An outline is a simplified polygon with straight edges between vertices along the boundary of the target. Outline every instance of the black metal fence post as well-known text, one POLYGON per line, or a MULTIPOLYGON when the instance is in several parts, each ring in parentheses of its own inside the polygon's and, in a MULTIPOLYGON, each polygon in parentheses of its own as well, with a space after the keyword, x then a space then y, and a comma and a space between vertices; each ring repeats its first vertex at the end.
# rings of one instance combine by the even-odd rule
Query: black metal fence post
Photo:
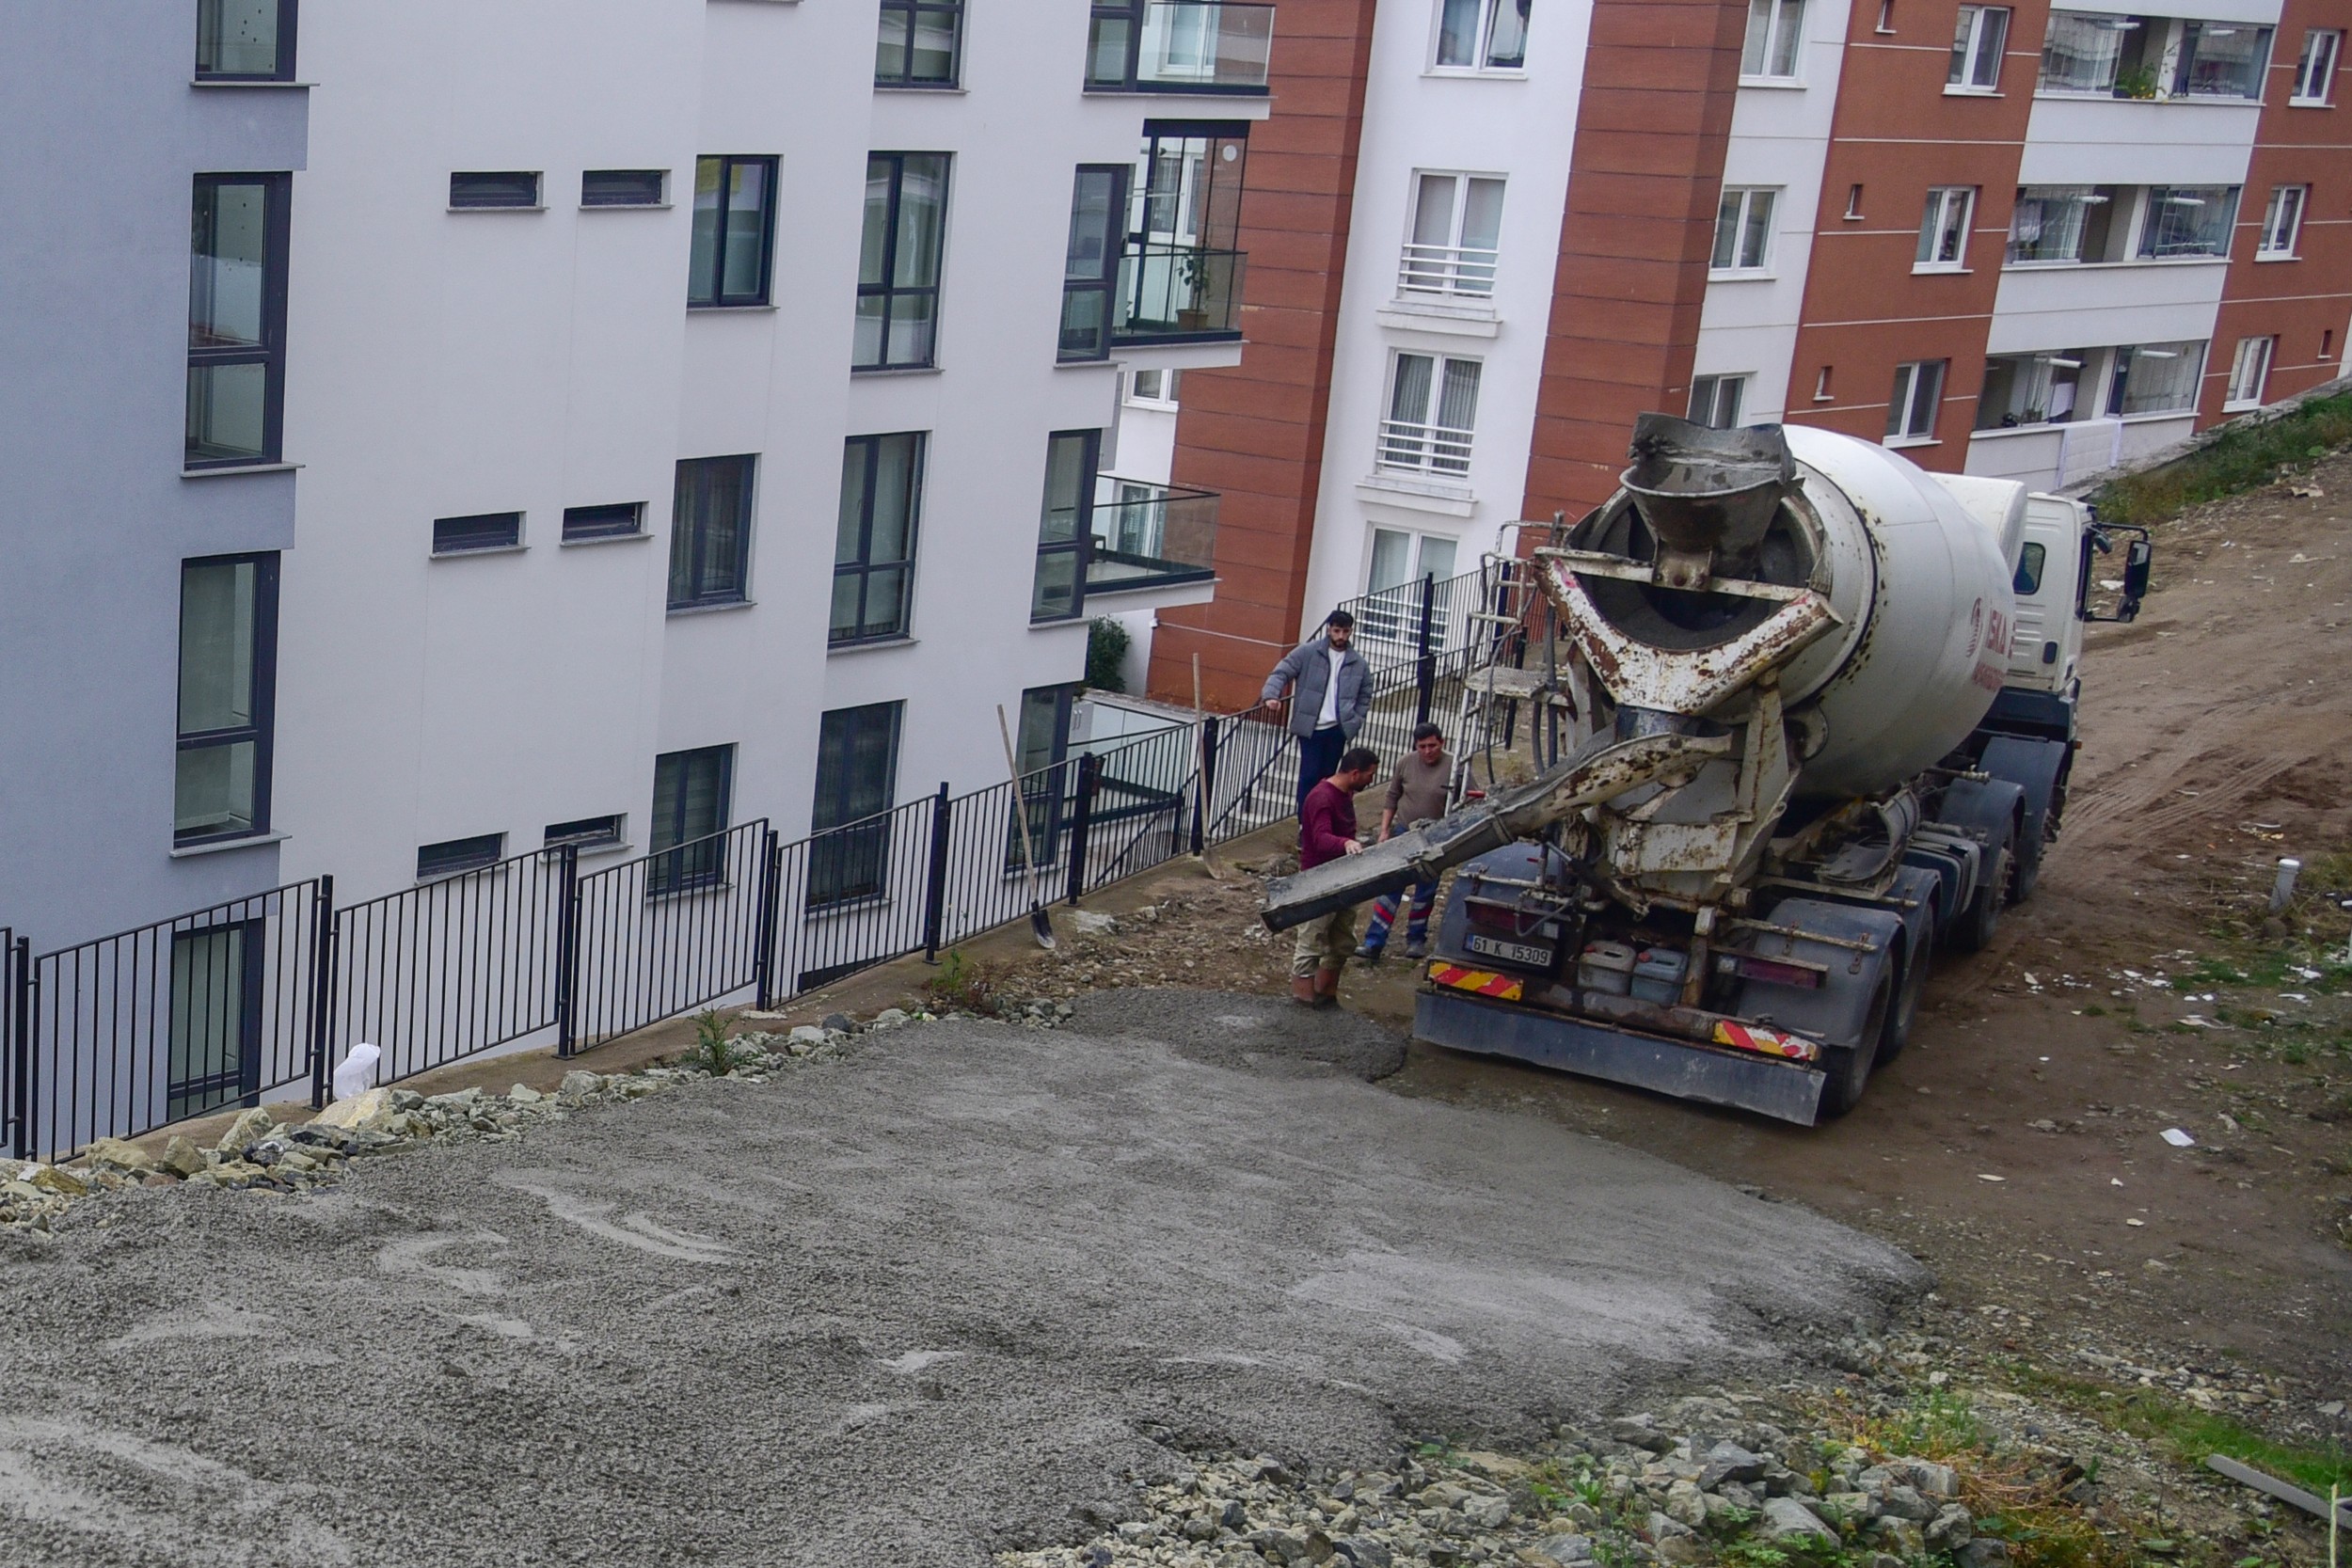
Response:
POLYGON ((576 1041, 574 1016, 579 961, 580 900, 578 869, 578 846, 566 845, 561 848, 560 917, 556 960, 555 997, 558 1034, 557 1053, 562 1059, 574 1055, 576 1041))
POLYGON ((755 924, 757 949, 755 958, 755 990, 756 1010, 767 1011, 774 1005, 773 963, 778 936, 782 878, 782 850, 779 832, 771 827, 766 831, 763 840, 760 902, 755 924))
POLYGON ((1417 700, 1416 725, 1430 721, 1435 689, 1436 662, 1433 647, 1434 601, 1436 583, 1434 573, 1422 577, 1418 634, 1418 657, 1416 670, 1417 700))
POLYGON ((337 941, 333 876, 329 873, 317 879, 312 901, 312 964, 310 1028, 312 1067, 311 1099, 313 1111, 323 1110, 328 1102, 331 1073, 332 1024, 337 990, 337 941))
POLYGON ((33 1053, 34 990, 36 983, 28 938, 18 937, 14 943, 14 971, 8 1005, 12 1013, 13 1092, 10 1117, 13 1128, 13 1156, 20 1161, 31 1159, 33 1144, 30 1117, 33 1053))
POLYGON ((1068 904, 1078 906, 1085 888, 1088 867, 1089 832, 1100 769, 1099 759, 1089 752, 1080 757, 1069 843, 1069 863, 1066 895, 1068 904))
POLYGON ((925 907, 924 942, 926 962, 936 963, 944 933, 949 854, 949 834, 952 811, 949 783, 942 781, 933 802, 925 907))
POLYGON ((1190 852, 1197 856, 1205 853, 1208 819, 1214 808, 1220 724, 1218 720, 1212 717, 1200 721, 1199 768, 1200 776, 1196 806, 1190 837, 1190 852))

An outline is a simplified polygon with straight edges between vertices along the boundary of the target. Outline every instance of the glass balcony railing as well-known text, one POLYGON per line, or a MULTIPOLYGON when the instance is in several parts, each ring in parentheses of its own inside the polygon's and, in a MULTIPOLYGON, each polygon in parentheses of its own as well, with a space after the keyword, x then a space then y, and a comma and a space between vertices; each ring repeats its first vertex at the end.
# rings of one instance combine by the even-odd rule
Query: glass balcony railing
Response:
POLYGON ((1237 337, 1246 259, 1244 252, 1171 245, 1133 245, 1120 256, 1111 332, 1113 344, 1133 344, 1172 340, 1237 337))
POLYGON ((1220 497, 1216 493, 1105 477, 1092 511, 1089 541, 1085 553, 1086 595, 1162 586, 1178 581, 1205 579, 1213 574, 1213 555, 1220 497))
POLYGON ((1091 14, 1087 86, 1089 90, 1265 94, 1268 85, 1274 6, 1213 0, 1098 0, 1091 14))

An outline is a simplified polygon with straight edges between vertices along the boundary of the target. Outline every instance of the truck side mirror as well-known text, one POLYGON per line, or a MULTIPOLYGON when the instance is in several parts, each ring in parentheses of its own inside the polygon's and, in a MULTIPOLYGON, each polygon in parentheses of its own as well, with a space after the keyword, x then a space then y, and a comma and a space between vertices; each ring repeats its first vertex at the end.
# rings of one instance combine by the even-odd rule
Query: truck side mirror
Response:
POLYGON ((2144 536, 2131 542, 2128 548, 2118 619, 2126 622, 2135 620, 2150 587, 2153 559, 2153 543, 2144 536))

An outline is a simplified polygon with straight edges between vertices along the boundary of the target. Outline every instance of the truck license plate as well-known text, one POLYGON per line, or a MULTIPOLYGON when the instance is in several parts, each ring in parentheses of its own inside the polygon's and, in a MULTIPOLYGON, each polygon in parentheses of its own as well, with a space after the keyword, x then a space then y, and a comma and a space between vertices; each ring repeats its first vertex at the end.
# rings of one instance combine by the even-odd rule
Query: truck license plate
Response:
POLYGON ((1517 942, 1472 933, 1467 935, 1466 945, 1472 954, 1522 967, 1547 971, 1556 966, 1557 955, 1554 947, 1517 942))

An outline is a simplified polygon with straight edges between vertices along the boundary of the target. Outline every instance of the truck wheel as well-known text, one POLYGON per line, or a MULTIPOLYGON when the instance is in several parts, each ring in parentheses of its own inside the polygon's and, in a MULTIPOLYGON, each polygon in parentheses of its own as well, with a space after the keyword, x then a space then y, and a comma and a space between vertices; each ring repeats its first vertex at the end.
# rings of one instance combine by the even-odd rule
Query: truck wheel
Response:
POLYGON ((2006 836, 1995 849, 1990 866, 1972 899, 1954 925, 1953 944, 1960 952, 1981 952, 1993 942, 2003 911, 2010 900, 2010 886, 2015 875, 2015 862, 2006 836))
POLYGON ((1832 1117, 1843 1116, 1861 1100, 1889 1022, 1894 997, 1894 975, 1882 967, 1873 989, 1872 999, 1854 1045, 1826 1047, 1822 1055, 1827 1077, 1820 1102, 1821 1115, 1832 1117))
POLYGON ((2031 895, 2038 881, 2043 857, 2046 853, 2046 818, 2042 828, 2037 834, 2035 843, 2020 843, 2015 873, 2012 878, 2009 902, 2021 903, 2031 895))
POLYGON ((1910 1041, 1929 971, 1936 936, 1931 924, 1927 935, 1907 957, 1886 1021, 1885 1029, 1877 1054, 1876 1065, 1883 1066, 1898 1058, 1910 1041))

